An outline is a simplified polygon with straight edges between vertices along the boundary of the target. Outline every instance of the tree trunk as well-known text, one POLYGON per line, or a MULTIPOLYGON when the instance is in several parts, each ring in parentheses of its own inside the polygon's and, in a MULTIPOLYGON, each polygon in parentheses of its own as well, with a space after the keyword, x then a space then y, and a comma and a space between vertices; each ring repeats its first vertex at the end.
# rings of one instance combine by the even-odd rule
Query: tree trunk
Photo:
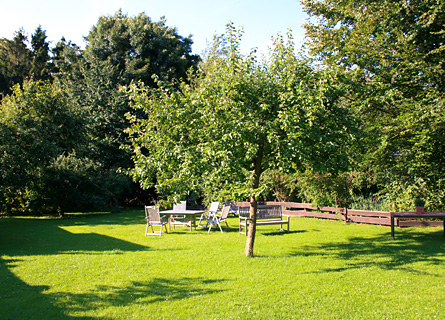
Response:
POLYGON ((255 196, 251 196, 250 203, 249 225, 246 243, 245 252, 245 256, 249 257, 253 257, 253 251, 255 238, 256 228, 256 220, 257 204, 257 200, 255 196))
MULTIPOLYGON (((257 195, 252 195, 250 200, 250 204, 249 225, 247 238, 246 243, 245 252, 245 256, 249 257, 253 257, 253 252, 255 239, 256 227, 257 202, 257 195)), ((259 186, 260 177, 262 172, 262 164, 264 149, 264 137, 261 137, 258 143, 258 152, 255 160, 254 167, 253 185, 252 186, 255 191, 259 186)))

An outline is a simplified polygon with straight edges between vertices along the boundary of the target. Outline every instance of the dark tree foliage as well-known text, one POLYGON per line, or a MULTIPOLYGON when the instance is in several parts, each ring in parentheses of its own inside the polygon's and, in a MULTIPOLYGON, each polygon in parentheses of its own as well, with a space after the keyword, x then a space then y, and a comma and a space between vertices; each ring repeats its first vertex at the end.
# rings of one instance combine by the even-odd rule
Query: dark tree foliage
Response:
POLYGON ((166 27, 164 19, 159 22, 152 22, 144 13, 131 18, 119 12, 113 16, 101 17, 86 38, 88 43, 84 51, 63 37, 51 50, 45 32, 40 25, 31 37, 30 49, 27 45, 27 38, 21 29, 12 40, 0 39, 0 90, 3 98, 0 110, 0 193, 1 211, 9 214, 55 212, 63 213, 69 210, 88 210, 107 207, 132 200, 137 196, 150 196, 128 177, 120 172, 120 168, 129 169, 132 165, 130 155, 120 147, 128 143, 128 137, 124 130, 129 126, 124 115, 130 110, 128 95, 119 89, 133 81, 142 81, 149 85, 154 85, 153 76, 169 82, 186 77, 189 69, 197 65, 198 57, 191 54, 192 39, 179 36, 175 28, 166 27))
POLYGON ((179 35, 176 29, 167 26, 164 18, 157 22, 153 22, 146 14, 142 13, 135 17, 129 17, 119 11, 113 16, 101 16, 98 22, 91 30, 86 39, 88 43, 84 54, 90 59, 109 62, 114 67, 123 84, 129 84, 132 80, 144 82, 147 86, 154 86, 154 75, 165 81, 170 81, 181 78, 186 79, 188 70, 196 65, 199 59, 197 55, 191 55, 191 49, 192 41, 190 37, 185 38, 179 35))
POLYGON ((88 114, 89 126, 93 139, 91 147, 92 152, 91 157, 102 162, 105 168, 109 169, 122 167, 127 168, 131 165, 130 156, 119 147, 127 142, 127 137, 124 130, 128 125, 124 115, 130 110, 128 98, 125 93, 119 91, 119 87, 127 85, 134 81, 142 81, 149 86, 154 84, 154 76, 169 82, 186 77, 188 69, 196 65, 198 57, 190 54, 192 42, 190 38, 184 38, 178 35, 175 29, 165 26, 165 20, 156 23, 152 22, 148 16, 141 14, 135 17, 129 17, 119 11, 113 16, 106 16, 100 17, 98 23, 92 29, 86 39, 88 43, 84 52, 80 52, 73 46, 65 46, 64 53, 66 58, 65 62, 59 61, 57 65, 61 70, 61 82, 80 108, 88 114))
MULTIPOLYGON (((129 125, 124 115, 130 110, 128 96, 119 89, 135 81, 142 81, 149 86, 155 85, 153 77, 170 82, 187 77, 187 71, 197 65, 198 57, 191 54, 192 39, 179 36, 174 28, 167 27, 164 20, 153 23, 147 15, 141 14, 135 17, 129 17, 119 11, 114 16, 102 16, 86 38, 87 44, 84 52, 74 45, 61 40, 56 47, 54 58, 58 85, 64 88, 70 98, 86 116, 86 125, 90 138, 86 150, 88 158, 100 163, 103 170, 109 172, 109 177, 121 175, 116 173, 121 168, 127 169, 133 166, 130 154, 120 146, 128 144, 128 136, 124 131, 129 125)), ((131 199, 140 191, 138 184, 132 184, 132 190, 126 190, 127 199, 131 199)))
POLYGON ((48 80, 52 78, 50 72, 50 54, 49 44, 46 40, 46 31, 42 29, 39 25, 31 37, 31 66, 30 75, 35 81, 42 80, 48 80))
POLYGON ((16 32, 14 38, 10 40, 4 38, 0 39, 0 95, 6 95, 12 93, 12 87, 16 84, 22 84, 25 79, 32 77, 35 81, 52 79, 52 61, 51 61, 49 44, 46 40, 46 31, 39 26, 31 36, 31 48, 27 46, 28 39, 23 29, 16 32))
POLYGON ((62 73, 69 74, 73 68, 72 64, 78 61, 72 56, 80 56, 80 52, 78 47, 76 44, 66 40, 63 36, 60 41, 51 49, 51 62, 50 67, 52 76, 56 78, 62 73), (72 58, 66 58, 71 57, 72 58))
POLYGON ((42 183, 43 172, 55 158, 62 154, 71 152, 79 142, 82 132, 81 121, 69 107, 69 103, 62 92, 54 90, 50 85, 33 81, 25 82, 22 89, 16 84, 13 94, 4 98, 0 107, 0 121, 1 125, 0 138, 0 171, 2 204, 6 206, 2 211, 12 212, 13 210, 32 211, 42 183))
POLYGON ((29 74, 31 67, 31 62, 29 58, 30 54, 30 51, 27 47, 27 38, 23 30, 21 29, 16 32, 14 38, 10 40, 4 38, 0 39, 0 98, 5 95, 12 93, 12 86, 18 83, 19 84, 23 83, 24 79, 29 76, 29 74))
POLYGON ((127 182, 122 176, 112 175, 102 168, 101 164, 93 159, 89 159, 85 150, 88 139, 84 115, 78 113, 73 104, 64 92, 47 82, 36 82, 31 80, 24 82, 23 89, 16 85, 13 94, 3 99, 0 108, 0 177, 0 211, 9 214, 41 214, 56 213, 60 215, 68 211, 87 211, 108 208, 120 195, 127 182))

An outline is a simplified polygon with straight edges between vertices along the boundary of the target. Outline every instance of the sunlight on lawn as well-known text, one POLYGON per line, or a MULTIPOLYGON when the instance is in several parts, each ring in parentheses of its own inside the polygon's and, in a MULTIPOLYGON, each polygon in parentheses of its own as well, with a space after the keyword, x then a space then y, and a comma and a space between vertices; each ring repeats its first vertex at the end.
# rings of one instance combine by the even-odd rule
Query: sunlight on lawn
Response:
POLYGON ((49 318, 99 318, 122 319, 130 318, 245 319, 286 318, 309 319, 396 319, 443 318, 443 311, 445 243, 441 228, 413 228, 399 229, 397 239, 392 241, 389 227, 349 224, 339 222, 305 218, 291 218, 291 233, 280 232, 278 226, 265 226, 258 228, 254 258, 246 258, 243 254, 246 236, 238 234, 237 218, 229 218, 231 229, 226 232, 199 230, 190 233, 187 228, 178 228, 173 232, 157 237, 144 237, 145 226, 142 211, 128 211, 123 213, 71 219, 0 219, 2 232, 0 236, 1 260, 0 313, 7 318, 26 319, 44 314, 49 318))

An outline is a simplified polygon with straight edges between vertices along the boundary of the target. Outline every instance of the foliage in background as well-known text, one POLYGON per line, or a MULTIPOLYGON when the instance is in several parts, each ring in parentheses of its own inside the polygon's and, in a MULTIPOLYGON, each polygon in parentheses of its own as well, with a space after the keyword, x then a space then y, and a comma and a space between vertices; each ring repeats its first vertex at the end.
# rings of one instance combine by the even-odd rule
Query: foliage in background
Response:
POLYGON ((10 213, 14 210, 20 210, 27 212, 41 209, 35 202, 45 194, 44 186, 45 170, 56 157, 66 152, 71 152, 82 140, 83 136, 82 119, 76 114, 66 96, 62 91, 54 89, 50 84, 41 82, 28 81, 23 84, 23 90, 18 84, 14 88, 14 94, 3 99, 0 109, 0 121, 1 125, 0 136, 0 194, 3 205, 2 211, 10 213))
POLYGON ((380 1, 302 0, 303 7, 311 17, 306 27, 310 51, 318 58, 320 64, 341 74, 339 85, 348 93, 344 97, 344 105, 352 108, 363 124, 365 149, 356 159, 362 173, 369 177, 369 182, 377 186, 386 200, 394 203, 395 209, 412 210, 412 199, 418 196, 426 197, 430 210, 444 210, 445 144, 445 110, 444 106, 445 72, 445 25, 445 4, 442 0, 390 1, 380 1))
POLYGON ((27 47, 27 38, 24 31, 21 29, 15 33, 14 38, 10 40, 3 38, 0 39, 0 99, 6 95, 12 93, 12 88, 15 84, 19 84, 23 83, 24 79, 29 76, 29 74, 31 67, 31 62, 29 59, 30 55, 30 51, 27 47))
POLYGON ((87 157, 90 151, 86 149, 88 138, 84 115, 75 108, 65 92, 46 82, 36 82, 31 80, 24 82, 22 90, 17 84, 14 88, 14 94, 3 99, 0 109, 0 121, 2 128, 0 132, 0 197, 2 205, 1 211, 8 214, 57 213, 62 214, 67 211, 107 208, 122 195, 123 186, 129 183, 124 175, 119 175, 104 169, 100 163, 87 157))
POLYGON ((301 198, 298 194, 300 190, 297 185, 298 178, 296 173, 283 173, 275 169, 271 169, 264 172, 261 178, 261 183, 265 188, 265 192, 261 196, 261 200, 269 201, 273 199, 279 202, 301 202, 301 198))
POLYGON ((353 190, 352 180, 349 173, 334 174, 328 173, 317 173, 311 170, 307 170, 297 174, 298 179, 297 184, 300 193, 305 202, 311 203, 317 206, 325 206, 348 207, 351 198, 352 188, 353 190))
POLYGON ((128 137, 124 131, 128 124, 124 115, 130 110, 128 96, 118 88, 134 81, 143 81, 149 86, 154 85, 153 75, 168 82, 187 77, 187 71, 198 63, 199 57, 191 54, 192 39, 179 36, 176 29, 165 25, 165 19, 155 23, 145 14, 129 17, 120 11, 114 15, 101 17, 86 38, 87 44, 85 51, 63 38, 51 50, 46 39, 46 32, 39 26, 31 37, 30 48, 27 47, 27 37, 21 29, 12 40, 0 39, 0 94, 12 94, 2 100, 2 113, 12 114, 2 119, 1 140, 1 178, 3 183, 0 189, 1 211, 9 213, 40 213, 52 211, 62 213, 67 210, 83 210, 123 204, 140 204, 157 195, 153 191, 141 191, 140 186, 119 171, 133 167, 130 155, 120 147, 128 143, 128 137), (10 88, 14 83, 24 87, 16 87, 13 92, 10 88), (67 144, 67 134, 73 139, 67 144), (79 124, 72 124, 74 117, 79 124), (49 80, 43 84, 37 80, 49 80), (34 79, 28 83, 25 79, 34 79))
POLYGON ((381 211, 391 211, 391 205, 378 197, 379 196, 372 195, 352 194, 350 198, 350 203, 349 201, 348 209, 360 210, 381 211))
POLYGON ((57 212, 60 214, 67 212, 78 211, 87 212, 93 210, 102 210, 110 208, 116 208, 124 190, 128 189, 128 179, 124 175, 102 169, 100 164, 84 156, 80 156, 73 152, 68 154, 62 154, 55 158, 45 170, 43 178, 43 187, 40 191, 40 196, 38 200, 39 207, 45 209, 44 212, 57 212))
POLYGON ((174 80, 186 79, 188 70, 196 65, 199 60, 199 56, 191 54, 193 41, 190 36, 185 38, 179 35, 176 28, 167 26, 164 16, 159 22, 154 22, 144 13, 131 17, 119 11, 114 15, 101 17, 85 39, 87 43, 84 54, 87 59, 96 59, 103 62, 107 62, 117 69, 114 70, 120 77, 121 84, 128 84, 132 81, 141 81, 148 86, 156 86, 152 75, 156 75, 164 81, 171 82, 174 80))
MULTIPOLYGON (((101 16, 86 38, 87 44, 85 50, 81 51, 76 46, 60 43, 61 57, 55 64, 59 69, 57 84, 66 90, 71 100, 75 102, 78 109, 84 112, 90 138, 87 156, 100 164, 112 179, 119 181, 124 179, 119 169, 127 170, 133 166, 130 155, 122 146, 129 144, 125 130, 129 124, 124 116, 130 109, 128 96, 118 88, 128 85, 133 81, 141 81, 149 87, 154 86, 153 75, 167 82, 187 78, 187 70, 195 66, 199 57, 191 54, 192 38, 184 38, 177 33, 176 29, 165 25, 165 19, 154 23, 145 13, 131 18, 120 11, 113 16, 101 16)), ((138 184, 132 184, 130 179, 121 185, 121 193, 127 195, 120 200, 140 204, 135 198, 139 197, 141 202, 145 200, 138 184)))
POLYGON ((39 25, 31 37, 31 50, 30 54, 31 66, 30 74, 32 79, 36 81, 41 80, 52 80, 51 72, 50 53, 49 43, 46 40, 46 31, 42 29, 40 25, 39 25))
POLYGON ((281 37, 276 40, 267 60, 259 60, 255 52, 243 57, 239 49, 242 33, 232 25, 228 25, 226 34, 216 39, 196 75, 191 75, 190 84, 182 83, 179 91, 168 85, 163 85, 157 91, 131 86, 130 91, 136 110, 145 112, 147 119, 138 119, 129 115, 134 124, 129 131, 132 136, 135 168, 130 172, 134 179, 146 187, 152 186, 156 180, 156 189, 171 202, 186 197, 190 191, 206 190, 215 195, 232 196, 228 199, 249 199, 251 206, 251 222, 245 253, 249 256, 253 255, 256 203, 266 186, 260 184, 262 173, 272 169, 287 172, 309 167, 316 172, 324 172, 336 175, 348 169, 347 147, 355 133, 354 122, 348 111, 338 106, 339 93, 329 83, 333 80, 328 73, 313 71, 305 60, 297 58, 291 37, 287 42, 281 37))

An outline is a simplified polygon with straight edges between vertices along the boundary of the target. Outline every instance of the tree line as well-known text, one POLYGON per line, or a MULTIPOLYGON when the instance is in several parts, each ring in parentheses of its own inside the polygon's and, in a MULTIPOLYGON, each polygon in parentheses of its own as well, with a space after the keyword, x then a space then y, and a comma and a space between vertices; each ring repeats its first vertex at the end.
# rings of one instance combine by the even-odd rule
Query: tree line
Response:
MULTIPOLYGON (((290 34, 286 37, 277 36, 266 57, 262 58, 254 51, 247 55, 240 53, 241 31, 229 24, 225 35, 217 36, 202 57, 191 54, 192 39, 179 36, 174 28, 167 27, 164 20, 153 22, 144 14, 129 18, 121 12, 100 18, 87 37, 85 51, 64 39, 45 57, 44 31, 31 37, 37 45, 28 50, 18 32, 12 41, 2 39, 2 129, 0 134, 1 190, 2 211, 10 213, 85 210, 107 206, 114 202, 129 203, 134 199, 145 201, 141 187, 159 200, 172 201, 201 198, 203 202, 233 199, 249 199, 252 204, 252 215, 258 200, 274 197, 281 201, 292 200, 310 202, 320 205, 348 205, 357 194, 385 202, 387 210, 412 210, 415 197, 425 198, 429 210, 444 210, 444 138, 445 134, 444 85, 444 4, 438 0, 416 1, 316 1, 302 0, 303 9, 312 17, 306 25, 306 51, 296 51, 290 34), (18 66, 9 69, 3 65, 3 56, 9 59, 18 66)), ((250 242, 246 247, 246 255, 253 255, 254 223, 250 242)))
POLYGON ((58 212, 96 210, 134 202, 141 203, 154 195, 154 191, 145 192, 123 172, 132 167, 131 155, 121 147, 129 142, 125 130, 128 125, 124 115, 130 111, 129 97, 119 89, 133 82, 142 82, 149 86, 155 86, 154 76, 168 82, 187 77, 188 71, 196 67, 199 57, 191 53, 192 38, 180 36, 175 28, 168 27, 164 18, 154 23, 145 13, 131 18, 120 11, 114 15, 101 17, 85 38, 87 44, 84 50, 63 38, 52 48, 46 39, 46 33, 40 25, 32 36, 29 47, 24 30, 19 30, 12 40, 0 39, 0 88, 2 96, 0 114, 1 129, 0 134, 0 211, 9 214, 40 214, 58 212))

